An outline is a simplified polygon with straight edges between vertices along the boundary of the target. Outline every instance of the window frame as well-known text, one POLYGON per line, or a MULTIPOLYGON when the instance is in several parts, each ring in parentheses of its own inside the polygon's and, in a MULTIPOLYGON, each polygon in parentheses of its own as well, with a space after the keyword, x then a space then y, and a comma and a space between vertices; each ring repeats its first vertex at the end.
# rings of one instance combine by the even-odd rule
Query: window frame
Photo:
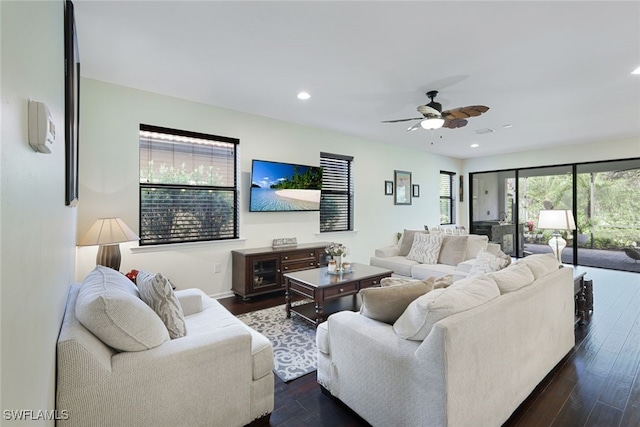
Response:
POLYGON ((354 196, 353 173, 353 163, 354 157, 352 156, 330 153, 320 152, 320 166, 323 167, 323 183, 321 193, 320 213, 319 224, 320 233, 342 232, 354 230, 354 196), (329 227, 323 226, 323 200, 326 204, 329 195, 338 195, 346 196, 346 213, 341 208, 340 213, 342 217, 346 214, 346 227, 329 227), (346 165, 346 174, 341 176, 346 182, 347 190, 332 188, 330 189, 325 181, 326 176, 325 171, 330 167, 326 164, 330 162, 338 162, 346 165))
POLYGON ((147 247, 159 245, 181 244, 197 242, 220 241, 235 239, 239 239, 239 201, 238 174, 239 170, 238 159, 240 139, 235 138, 156 126, 144 124, 140 124, 139 129, 138 149, 140 154, 142 138, 141 132, 145 131, 166 134, 176 137, 183 137, 201 139, 229 144, 233 144, 233 173, 232 185, 213 185, 169 183, 155 183, 141 182, 140 158, 138 162, 139 184, 139 210, 138 215, 139 223, 140 247, 147 247), (156 239, 145 239, 143 231, 143 192, 151 189, 163 189, 167 190, 220 192, 232 194, 232 233, 223 237, 214 238, 210 236, 191 238, 174 238, 170 236, 160 241, 156 239))
POLYGON ((441 170, 439 174, 440 179, 439 182, 439 209, 441 215, 442 201, 447 199, 449 202, 449 222, 442 222, 442 218, 440 218, 440 225, 451 225, 456 223, 455 218, 455 201, 454 184, 455 178, 457 174, 455 172, 443 171, 441 170), (443 195, 442 192, 443 189, 442 186, 444 176, 448 176, 449 184, 449 195, 443 195))

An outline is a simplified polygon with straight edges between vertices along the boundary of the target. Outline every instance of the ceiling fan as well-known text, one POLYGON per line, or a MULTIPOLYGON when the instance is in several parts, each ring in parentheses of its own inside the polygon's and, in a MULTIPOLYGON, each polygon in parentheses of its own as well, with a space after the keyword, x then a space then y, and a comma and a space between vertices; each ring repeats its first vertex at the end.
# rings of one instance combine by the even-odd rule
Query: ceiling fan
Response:
POLYGON ((430 129, 436 129, 443 127, 453 129, 466 126, 468 122, 466 119, 470 117, 476 117, 487 111, 489 107, 480 105, 468 106, 442 111, 442 105, 434 100, 439 91, 430 91, 425 94, 431 99, 431 102, 425 105, 421 105, 417 107, 417 111, 423 115, 423 117, 402 119, 384 121, 381 123, 394 123, 415 120, 421 120, 406 130, 411 131, 419 128, 430 129))

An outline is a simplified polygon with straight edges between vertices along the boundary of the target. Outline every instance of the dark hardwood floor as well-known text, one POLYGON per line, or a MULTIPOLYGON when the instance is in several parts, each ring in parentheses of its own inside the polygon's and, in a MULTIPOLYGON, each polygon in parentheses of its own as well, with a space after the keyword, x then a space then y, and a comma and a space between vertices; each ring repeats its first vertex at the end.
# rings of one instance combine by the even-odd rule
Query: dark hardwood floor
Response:
MULTIPOLYGON (((541 383, 513 414, 503 426, 534 427, 544 426, 563 427, 572 426, 640 427, 640 274, 592 268, 578 267, 579 271, 587 272, 586 279, 593 279, 594 299, 594 310, 585 324, 576 328, 576 346, 541 383)), ((316 381, 316 374, 312 373, 286 384, 276 377, 275 386, 275 408, 270 421, 271 426, 365 426, 369 425, 347 408, 321 393, 316 381)), ((218 300, 235 315, 285 303, 282 293, 269 296, 257 297, 248 302, 233 297, 218 300)))

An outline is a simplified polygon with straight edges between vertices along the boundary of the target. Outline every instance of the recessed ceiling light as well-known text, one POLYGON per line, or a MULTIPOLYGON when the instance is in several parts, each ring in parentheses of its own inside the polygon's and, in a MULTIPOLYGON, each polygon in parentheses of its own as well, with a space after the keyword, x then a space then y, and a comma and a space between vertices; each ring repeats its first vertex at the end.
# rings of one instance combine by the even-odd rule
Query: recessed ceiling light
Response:
POLYGON ((310 94, 306 92, 301 92, 297 94, 297 98, 301 100, 306 100, 311 98, 310 94))
POLYGON ((635 69, 631 74, 638 75, 640 75, 640 67, 639 67, 635 69))
POLYGON ((471 148, 475 148, 479 147, 479 144, 475 143, 470 145, 471 148))

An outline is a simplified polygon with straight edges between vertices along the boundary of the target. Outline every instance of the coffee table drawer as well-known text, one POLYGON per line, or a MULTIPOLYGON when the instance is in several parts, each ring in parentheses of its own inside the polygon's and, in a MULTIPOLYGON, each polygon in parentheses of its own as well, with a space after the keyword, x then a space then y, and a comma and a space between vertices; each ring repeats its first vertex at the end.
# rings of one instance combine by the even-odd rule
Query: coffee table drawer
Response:
POLYGON ((389 277, 391 276, 380 276, 382 277, 378 277, 370 279, 362 280, 360 283, 360 288, 362 289, 375 286, 380 286, 382 278, 389 277))
POLYGON ((357 293, 358 289, 358 284, 354 282, 355 283, 350 283, 339 286, 329 288, 324 291, 324 299, 326 300, 335 298, 339 298, 343 296, 357 293))

